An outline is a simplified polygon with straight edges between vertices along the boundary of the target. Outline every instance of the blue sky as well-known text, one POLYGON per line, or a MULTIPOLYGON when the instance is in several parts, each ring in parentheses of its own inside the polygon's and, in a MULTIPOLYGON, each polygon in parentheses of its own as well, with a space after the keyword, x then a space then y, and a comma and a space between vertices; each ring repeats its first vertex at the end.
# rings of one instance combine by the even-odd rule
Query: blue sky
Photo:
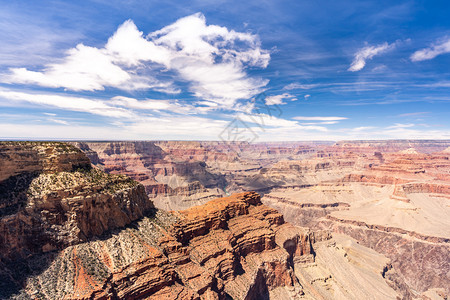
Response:
POLYGON ((155 140, 248 140, 255 141, 430 138, 450 139, 450 5, 447 1, 127 1, 6 1, 0 0, 0 138, 40 139, 155 140))

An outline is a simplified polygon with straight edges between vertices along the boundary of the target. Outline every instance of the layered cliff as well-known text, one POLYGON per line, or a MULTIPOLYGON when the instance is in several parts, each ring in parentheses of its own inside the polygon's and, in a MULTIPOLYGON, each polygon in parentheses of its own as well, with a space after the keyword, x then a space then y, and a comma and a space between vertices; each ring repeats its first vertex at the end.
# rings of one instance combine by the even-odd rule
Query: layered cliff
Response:
MULTIPOLYGON (((208 142, 159 142, 160 146, 178 160, 204 159, 208 170, 217 174, 223 174, 227 182, 226 192, 255 190, 262 194, 264 203, 277 209, 291 222, 314 229, 322 227, 354 237, 361 243, 389 257, 400 275, 395 281, 404 298, 420 297, 437 288, 448 288, 449 235, 450 163, 448 148, 450 144, 448 140, 398 140, 394 141, 344 141, 333 144, 295 143, 268 143, 252 144, 240 143, 232 144, 208 142)), ((179 201, 175 196, 168 201, 179 201)))
MULTIPOLYGON (((58 253, 52 252, 29 261, 28 268, 38 267, 38 261, 49 264, 40 274, 29 277, 18 296, 51 299, 102 299, 106 298, 135 299, 145 298, 154 299, 224 299, 229 296, 235 299, 259 299, 269 296, 272 290, 289 287, 287 291, 294 296, 303 294, 302 289, 294 273, 294 262, 313 260, 313 254, 309 233, 285 223, 281 215, 274 210, 262 205, 258 193, 245 193, 209 202, 205 205, 176 213, 160 211, 143 218, 127 228, 91 241, 68 247, 58 253)), ((38 271, 32 269, 31 273, 38 271)))
POLYGON ((13 297, 47 299, 316 299, 333 299, 340 297, 357 299, 361 296, 368 295, 394 300, 398 295, 383 277, 383 271, 388 264, 388 260, 349 245, 349 240, 336 243, 327 232, 309 232, 284 222, 282 215, 261 203, 259 195, 252 191, 214 200, 203 205, 177 212, 167 212, 159 210, 142 218, 123 229, 113 231, 96 239, 68 247, 61 251, 41 255, 28 261, 31 275, 13 297), (319 260, 315 253, 312 243, 317 243, 317 250, 324 253, 319 260), (339 260, 338 265, 323 262, 339 260), (350 276, 355 276, 359 280, 353 281, 350 276))
POLYGON ((116 174, 124 174, 143 184, 147 194, 158 208, 167 209, 184 209, 196 205, 202 204, 212 199, 225 195, 222 188, 226 185, 224 177, 220 174, 214 174, 208 171, 204 160, 210 155, 220 160, 222 156, 210 153, 197 142, 165 142, 136 142, 75 142, 71 144, 82 150, 91 160, 94 165, 107 173, 116 174), (167 149, 167 143, 175 148, 167 149), (180 149, 176 148, 180 145, 184 146, 180 149))
MULTIPOLYGON (((154 209, 142 185, 123 175, 112 175, 91 167, 86 156, 71 146, 54 143, 24 144, 20 146, 11 143, 2 151, 10 164, 15 158, 14 153, 27 148, 28 154, 23 156, 20 171, 13 167, 2 182, 8 182, 7 191, 1 201, 5 210, 0 219, 0 298, 67 299, 313 299, 357 298, 369 295, 394 300, 398 295, 395 284, 383 274, 390 262, 347 240, 332 240, 329 232, 303 229, 284 222, 283 216, 275 210, 262 204, 259 194, 248 192, 212 200, 202 205, 175 212, 154 209), (52 158, 50 167, 38 168, 41 157, 45 162, 49 157, 34 155, 43 149, 52 158), (22 176, 30 181, 7 181, 14 176, 22 176), (64 148, 62 153, 54 148, 64 148), (327 261, 340 263, 328 265, 327 261)), ((190 189, 175 191, 188 198, 190 189)))
POLYGON ((266 191, 263 200, 265 204, 275 208, 283 214, 286 220, 294 224, 311 228, 324 228, 353 237, 362 244, 390 258, 399 275, 395 281, 404 298, 410 299, 424 295, 435 289, 446 289, 441 295, 450 293, 449 283, 450 237, 449 232, 450 166, 449 155, 445 151, 428 154, 419 152, 411 148, 393 152, 380 152, 379 150, 393 151, 412 144, 419 149, 438 150, 446 146, 449 142, 428 141, 421 147, 418 141, 413 143, 393 142, 376 142, 356 143, 352 142, 334 145, 329 155, 323 149, 319 158, 305 160, 300 164, 290 161, 284 163, 284 167, 279 163, 260 176, 264 176, 266 181, 278 179, 280 183, 266 191), (328 171, 312 168, 291 168, 295 164, 305 166, 317 163, 318 159, 329 163, 328 171), (353 156, 354 164, 350 167, 343 167, 349 162, 349 156, 353 156), (292 186, 292 178, 303 185, 292 186))
POLYGON ((0 185, 0 271, 1 290, 15 289, 22 284, 21 272, 10 271, 29 268, 25 263, 28 258, 47 252, 60 249, 86 241, 93 237, 115 228, 122 227, 139 218, 154 207, 145 194, 144 186, 122 175, 110 175, 91 167, 89 159, 78 149, 68 144, 51 142, 5 142, 0 144, 1 157, 0 161, 2 178, 0 185))

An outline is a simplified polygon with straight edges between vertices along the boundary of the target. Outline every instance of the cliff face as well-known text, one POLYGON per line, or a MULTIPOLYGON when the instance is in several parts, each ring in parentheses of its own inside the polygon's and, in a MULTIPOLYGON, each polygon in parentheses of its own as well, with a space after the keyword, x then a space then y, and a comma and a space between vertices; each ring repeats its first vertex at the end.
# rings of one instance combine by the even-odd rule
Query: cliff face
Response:
MULTIPOLYGON (((201 204, 225 194, 222 189, 225 185, 225 180, 221 174, 213 174, 208 171, 204 162, 206 150, 198 143, 179 143, 173 142, 174 146, 183 145, 183 150, 174 149, 166 151, 154 142, 76 142, 72 144, 81 149, 91 160, 94 165, 108 173, 115 174, 124 174, 142 183, 146 190, 147 194, 152 200, 157 208, 168 209, 182 209, 201 204), (187 192, 189 193, 188 197, 179 197, 187 192), (191 151, 188 147, 201 147, 191 151)), ((158 144, 166 146, 163 142, 158 144)))
MULTIPOLYGON (((143 216, 145 212, 152 209, 153 205, 146 195, 143 185, 122 175, 109 175, 91 167, 89 159, 75 147, 63 143, 15 142, 0 144, 1 157, 0 161, 2 178, 0 185, 0 269, 4 269, 8 265, 17 266, 31 256, 77 244, 115 228, 122 227, 143 216)), ((18 279, 10 286, 15 287, 21 279, 13 274, 5 277, 18 279)), ((8 286, 9 279, 3 282, 8 286)))
MULTIPOLYGON (((261 203, 260 196, 253 191, 213 200, 202 205, 175 212, 154 209, 142 185, 122 175, 110 175, 90 166, 86 157, 74 148, 54 143, 24 144, 29 161, 21 160, 22 171, 12 170, 3 183, 13 177, 29 179, 25 181, 9 181, 7 197, 0 199, 5 213, 0 218, 0 298, 65 299, 311 299, 358 298, 354 295, 370 295, 392 300, 398 295, 384 278, 383 271, 388 265, 387 259, 368 253, 366 248, 350 246, 332 239, 329 232, 305 230, 286 223, 282 215, 261 203), (40 156, 34 154, 35 146, 52 156, 52 166, 39 168, 40 156), (315 244, 323 256, 319 259, 313 249, 315 244), (65 148, 61 155, 54 147, 65 148), (347 272, 359 280, 348 279, 347 272), (21 202, 16 201, 17 195, 21 196, 21 202), (340 262, 332 267, 334 261, 340 262)), ((190 197, 191 188, 174 190, 184 197, 190 197)), ((3 150, 8 160, 14 159, 13 153, 3 150)), ((108 147, 114 153, 122 153, 120 149, 108 147)), ((16 151, 24 149, 11 143, 16 151)))
MULTIPOLYGON (((410 148, 395 152, 382 153, 374 150, 385 149, 387 151, 400 149, 405 143, 347 143, 334 145, 327 156, 327 149, 322 150, 319 158, 304 160, 301 164, 291 161, 275 164, 264 173, 258 175, 268 181, 277 179, 279 184, 269 189, 263 197, 263 202, 281 212, 288 221, 294 224, 311 228, 323 228, 353 237, 362 244, 388 257, 399 274, 396 280, 398 288, 405 298, 421 297, 421 294, 436 288, 446 288, 444 294, 450 292, 447 282, 449 282, 450 224, 448 220, 450 192, 450 157, 445 151, 429 154, 422 153, 410 148), (312 168, 303 167, 317 163, 318 159, 329 163, 328 169, 312 168), (354 162, 351 168, 347 167, 350 156, 354 162), (303 186, 292 186, 294 181, 303 183, 303 186), (294 168, 293 165, 304 166, 294 168)), ((418 142, 412 143, 420 149, 438 150, 449 144, 428 141, 421 148, 418 142)))
MULTIPOLYGON (((164 153, 162 161, 139 159, 152 172, 154 180, 146 186, 147 192, 162 209, 182 209, 210 201, 211 190, 196 182, 206 182, 203 171, 225 178, 224 190, 228 193, 255 190, 263 195, 262 201, 281 212, 289 222, 312 229, 323 228, 351 236, 372 249, 389 257, 399 275, 395 280, 395 284, 404 297, 418 297, 436 288, 444 287, 450 279, 448 274, 449 232, 450 225, 448 221, 450 192, 450 158, 448 149, 450 141, 426 141, 400 140, 396 141, 346 141, 335 143, 261 143, 257 144, 206 142, 159 142, 155 143, 164 153)), ((130 169, 139 169, 131 165, 130 169)), ((125 159, 123 165, 128 166, 125 159)))
POLYGON ((90 160, 79 149, 65 143, 51 142, 0 142, 0 182, 10 177, 26 173, 33 173, 71 171, 78 169, 90 169, 90 160))
POLYGON ((294 297, 304 293, 294 273, 294 263, 313 261, 310 234, 285 222, 279 213, 261 204, 259 195, 255 193, 243 193, 209 202, 203 206, 196 207, 176 213, 168 213, 161 211, 135 222, 133 226, 104 238, 68 247, 54 257, 47 268, 39 275, 31 277, 21 295, 31 295, 48 299, 103 299, 107 298, 134 299, 146 297, 150 299, 224 299, 228 297, 235 299, 261 299, 270 295, 271 291, 287 288, 286 292, 294 297))

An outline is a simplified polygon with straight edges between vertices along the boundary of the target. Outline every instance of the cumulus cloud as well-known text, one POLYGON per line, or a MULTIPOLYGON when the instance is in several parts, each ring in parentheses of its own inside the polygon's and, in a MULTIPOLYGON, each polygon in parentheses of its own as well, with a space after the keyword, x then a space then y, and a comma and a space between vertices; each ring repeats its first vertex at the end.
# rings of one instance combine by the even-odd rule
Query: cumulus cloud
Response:
POLYGON ((58 61, 44 66, 42 70, 30 70, 26 68, 11 68, 10 73, 3 81, 9 83, 34 84, 54 88, 63 88, 76 91, 89 91, 102 90, 106 87, 113 87, 128 90, 149 89, 171 93, 181 92, 173 85, 173 80, 187 82, 190 90, 196 97, 217 104, 221 107, 231 108, 237 100, 250 98, 262 91, 269 81, 259 78, 251 78, 246 72, 247 67, 266 68, 271 57, 268 51, 261 49, 261 44, 257 35, 229 30, 225 27, 206 24, 206 19, 200 12, 180 19, 172 24, 145 36, 130 19, 120 26, 102 49, 81 44, 67 51, 66 56, 58 61), (173 74, 171 80, 154 78, 159 76, 167 79, 168 74, 173 74), (171 73, 160 71, 173 71, 171 73))
POLYGON ((446 39, 443 39, 427 48, 422 49, 417 51, 412 54, 410 58, 412 62, 420 61, 429 60, 434 58, 439 55, 443 54, 450 53, 450 38, 447 37, 446 39))
POLYGON ((247 99, 259 93, 269 81, 258 78, 250 78, 245 71, 247 66, 266 68, 270 59, 270 54, 266 51, 261 49, 259 38, 255 35, 237 32, 215 25, 206 25, 205 17, 198 13, 181 19, 172 24, 148 35, 156 45, 169 50, 171 54, 170 59, 166 67, 177 72, 181 79, 190 83, 190 89, 196 97, 220 104, 229 108, 239 99, 247 99))
POLYGON ((297 99, 296 97, 288 93, 283 93, 283 94, 271 96, 266 97, 265 100, 265 104, 268 105, 277 105, 286 104, 286 103, 282 101, 285 100, 296 101, 297 99))
POLYGON ((387 51, 395 47, 395 43, 393 44, 388 44, 386 41, 385 43, 375 46, 368 46, 363 48, 359 50, 354 54, 354 58, 348 70, 349 71, 353 72, 362 70, 365 66, 366 65, 366 61, 371 59, 376 55, 378 55, 387 51))
POLYGON ((46 87, 57 88, 64 88, 75 91, 89 91, 102 90, 107 86, 129 90, 144 89, 169 86, 169 83, 162 83, 151 77, 147 76, 141 76, 126 70, 119 65, 114 63, 113 57, 109 55, 106 49, 100 49, 79 44, 74 48, 67 51, 67 56, 60 62, 47 65, 42 71, 32 71, 25 68, 12 68, 10 76, 5 76, 4 82, 9 83, 34 84, 46 87))

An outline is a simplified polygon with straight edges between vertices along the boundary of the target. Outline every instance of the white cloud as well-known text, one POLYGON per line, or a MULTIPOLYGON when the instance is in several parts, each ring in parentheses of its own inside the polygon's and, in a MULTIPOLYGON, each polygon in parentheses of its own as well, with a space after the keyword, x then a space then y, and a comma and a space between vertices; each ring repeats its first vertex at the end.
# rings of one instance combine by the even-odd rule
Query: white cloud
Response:
POLYGON ((189 90, 198 98, 219 104, 219 107, 232 108, 238 99, 247 99, 261 92, 268 80, 249 77, 244 69, 248 67, 266 68, 271 57, 268 51, 262 49, 257 35, 239 32, 215 25, 207 25, 203 14, 198 13, 180 19, 172 24, 145 36, 137 28, 131 20, 124 22, 102 48, 91 47, 81 44, 67 51, 66 56, 57 62, 48 64, 41 70, 35 71, 24 68, 11 68, 9 74, 3 78, 3 82, 10 83, 33 84, 54 88, 63 88, 76 91, 89 91, 102 90, 106 87, 113 87, 127 90, 148 89, 177 94, 180 90, 174 87, 172 81, 160 80, 153 77, 160 75, 164 78, 172 75, 171 79, 188 82, 189 90), (173 73, 162 72, 169 70, 173 73))
POLYGON ((353 72, 358 71, 364 68, 367 60, 371 59, 376 55, 378 55, 386 51, 395 47, 395 43, 393 44, 388 44, 386 41, 385 43, 375 46, 368 46, 361 49, 357 51, 354 55, 354 59, 351 64, 351 66, 347 70, 353 72))
POLYGON ((429 112, 414 112, 412 113, 405 113, 397 115, 399 117, 414 117, 423 116, 431 113, 429 112))
POLYGON ((307 100, 312 96, 309 94, 308 94, 304 96, 304 99, 307 100))
POLYGON ((148 110, 159 111, 164 110, 179 114, 199 114, 206 113, 214 109, 213 105, 202 102, 196 102, 197 106, 192 105, 183 103, 180 103, 176 100, 160 100, 150 99, 140 100, 133 98, 121 96, 114 96, 108 103, 108 104, 121 107, 138 110, 148 110), (205 106, 199 106, 201 105, 207 105, 205 106))
POLYGON ((33 104, 62 109, 73 111, 86 112, 93 114, 110 117, 124 118, 131 118, 135 116, 132 112, 122 108, 114 107, 101 100, 97 100, 79 97, 57 95, 51 94, 34 94, 0 89, 0 97, 8 101, 21 102, 25 102, 33 104))
POLYGON ((58 119, 51 118, 47 119, 50 121, 58 124, 68 125, 70 124, 66 121, 58 119))
POLYGON ((407 124, 395 123, 394 125, 386 127, 386 129, 391 129, 408 128, 413 127, 416 125, 411 123, 407 124))
POLYGON ((315 122, 299 123, 302 125, 319 125, 317 124, 324 125, 330 125, 340 123, 337 121, 325 121, 321 122, 315 122))
POLYGON ((437 43, 430 46, 430 47, 419 50, 413 53, 410 58, 412 62, 420 61, 429 60, 434 58, 439 55, 443 54, 450 53, 450 38, 445 38, 447 39, 443 39, 437 43))
POLYGON ((363 126, 359 127, 353 128, 350 130, 353 132, 360 132, 374 129, 377 127, 369 126, 363 126))
POLYGON ((257 36, 247 33, 241 33, 222 27, 214 25, 206 25, 205 17, 199 13, 180 19, 173 24, 148 35, 155 44, 166 49, 171 52, 170 61, 165 65, 169 69, 175 70, 183 80, 190 82, 190 90, 199 98, 211 101, 225 107, 230 108, 239 99, 247 99, 259 93, 269 81, 258 78, 249 78, 245 72, 245 67, 250 66, 263 68, 267 67, 270 57, 268 52, 260 48, 260 42, 257 36))
POLYGON ((132 20, 127 20, 122 24, 108 41, 105 47, 105 51, 114 63, 123 64, 126 66, 137 66, 146 61, 150 61, 167 66, 169 65, 172 53, 169 49, 156 46, 153 42, 146 39, 133 22, 132 20))
POLYGON ((284 90, 304 89, 310 89, 320 86, 317 84, 306 84, 292 83, 283 87, 284 90))
POLYGON ((349 118, 343 117, 311 117, 301 116, 297 116, 292 118, 296 120, 313 121, 336 121, 348 119, 349 118))
POLYGON ((288 93, 284 93, 280 95, 270 96, 269 96, 265 98, 265 104, 268 105, 278 105, 287 104, 282 100, 289 100, 294 101, 298 100, 296 97, 288 93))
POLYGON ((171 103, 169 101, 165 100, 151 100, 153 99, 145 100, 139 100, 132 98, 121 96, 117 96, 110 99, 112 100, 108 102, 112 104, 112 105, 125 107, 134 109, 145 110, 166 110, 170 108, 171 107, 171 103))
POLYGON ((106 50, 79 44, 74 48, 70 49, 61 63, 48 64, 42 71, 31 71, 25 68, 11 68, 11 74, 5 77, 4 82, 9 83, 34 84, 47 87, 56 88, 62 87, 74 91, 89 91, 102 90, 107 86, 115 87, 128 90, 143 89, 147 89, 153 87, 163 87, 168 85, 156 81, 154 78, 141 76, 132 73, 125 70, 113 62, 113 57, 109 55, 106 50))
POLYGON ((293 121, 275 117, 276 116, 269 116, 271 115, 260 113, 262 114, 245 114, 241 113, 237 115, 237 117, 244 122, 249 123, 255 124, 260 127, 264 128, 265 126, 284 127, 290 127, 298 125, 297 121, 293 121))

